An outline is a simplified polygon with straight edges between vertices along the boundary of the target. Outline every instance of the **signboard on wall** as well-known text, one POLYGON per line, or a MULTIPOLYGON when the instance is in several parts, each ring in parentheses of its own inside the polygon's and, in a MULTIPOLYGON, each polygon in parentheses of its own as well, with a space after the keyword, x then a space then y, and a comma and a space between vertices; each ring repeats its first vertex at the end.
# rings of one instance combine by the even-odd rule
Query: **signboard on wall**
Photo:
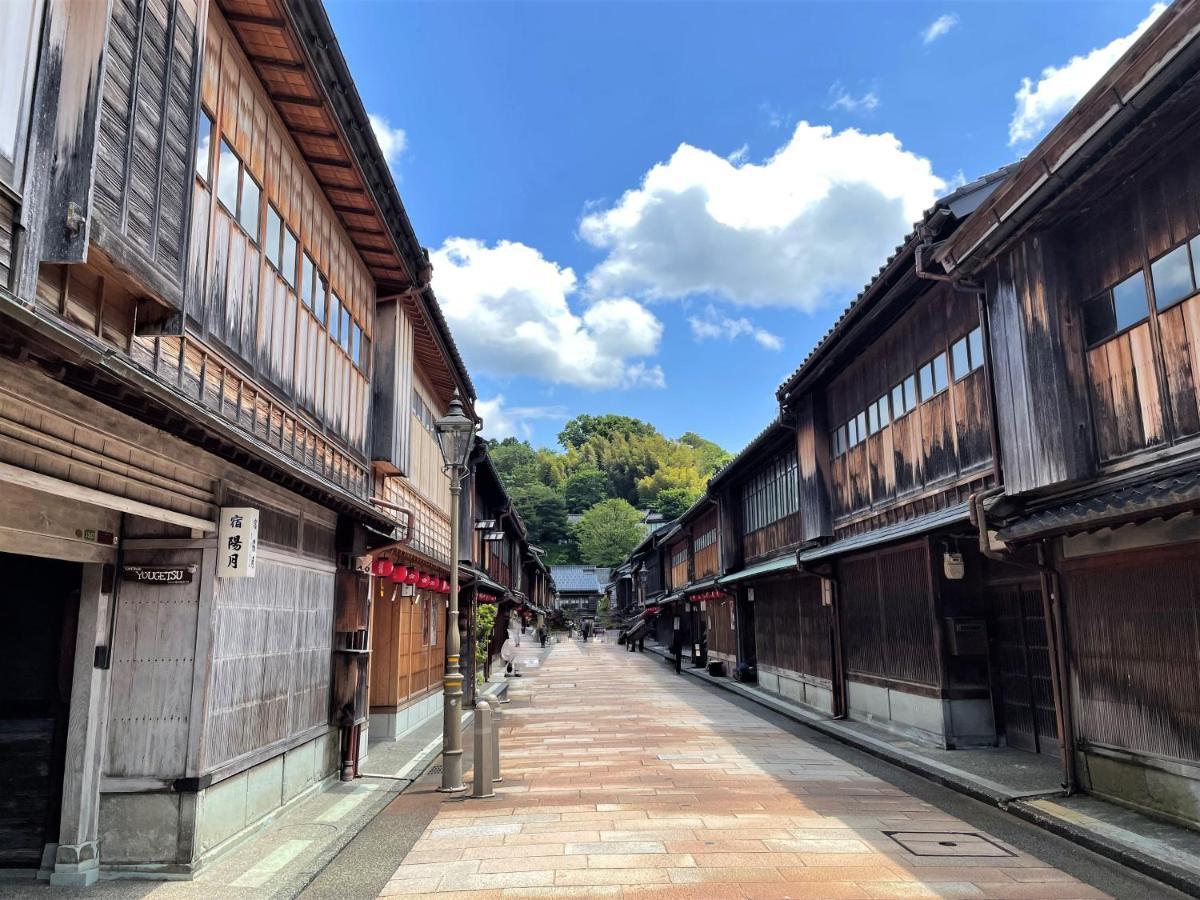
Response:
POLYGON ((124 580, 147 584, 166 585, 187 584, 192 582, 197 566, 193 564, 173 566, 124 566, 122 576, 124 580))
POLYGON ((222 507, 220 511, 217 551, 217 576, 222 578, 241 577, 255 577, 259 523, 259 509, 247 507, 222 507))

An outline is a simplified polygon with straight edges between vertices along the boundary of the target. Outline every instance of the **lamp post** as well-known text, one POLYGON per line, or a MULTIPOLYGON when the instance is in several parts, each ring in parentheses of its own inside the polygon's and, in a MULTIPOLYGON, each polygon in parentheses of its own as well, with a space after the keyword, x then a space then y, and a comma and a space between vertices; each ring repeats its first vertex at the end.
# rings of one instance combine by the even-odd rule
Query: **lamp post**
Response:
POLYGON ((443 765, 441 792, 456 792, 465 790, 463 775, 461 722, 463 685, 460 662, 461 641, 458 622, 459 576, 459 544, 461 479, 467 468, 467 463, 479 422, 465 414, 461 400, 456 389, 447 414, 435 422, 435 429, 444 464, 443 468, 450 476, 451 519, 450 526, 450 581, 447 616, 446 663, 444 679, 443 765))

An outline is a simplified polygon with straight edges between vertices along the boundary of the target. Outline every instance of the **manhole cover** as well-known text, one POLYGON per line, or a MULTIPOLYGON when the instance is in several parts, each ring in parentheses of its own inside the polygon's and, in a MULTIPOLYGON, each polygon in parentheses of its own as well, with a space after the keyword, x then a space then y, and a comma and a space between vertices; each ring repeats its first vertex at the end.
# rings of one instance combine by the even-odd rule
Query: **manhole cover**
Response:
POLYGON ((913 855, 925 857, 935 856, 944 857, 1015 857, 1016 854, 983 835, 975 832, 888 832, 884 833, 913 855))

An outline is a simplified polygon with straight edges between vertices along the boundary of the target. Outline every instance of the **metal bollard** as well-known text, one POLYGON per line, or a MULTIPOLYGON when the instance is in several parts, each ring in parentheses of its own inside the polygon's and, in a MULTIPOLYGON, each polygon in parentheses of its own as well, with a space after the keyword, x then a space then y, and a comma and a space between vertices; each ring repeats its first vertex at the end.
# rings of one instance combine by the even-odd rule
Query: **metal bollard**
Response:
POLYGON ((490 696, 485 699, 491 704, 493 713, 492 723, 493 741, 493 782, 498 783, 503 781, 501 769, 500 734, 502 714, 499 706, 500 702, 496 696, 490 696))
POLYGON ((474 770, 473 785, 470 799, 486 799, 495 797, 493 787, 493 763, 492 710, 490 704, 484 700, 479 700, 475 706, 474 739, 474 770))

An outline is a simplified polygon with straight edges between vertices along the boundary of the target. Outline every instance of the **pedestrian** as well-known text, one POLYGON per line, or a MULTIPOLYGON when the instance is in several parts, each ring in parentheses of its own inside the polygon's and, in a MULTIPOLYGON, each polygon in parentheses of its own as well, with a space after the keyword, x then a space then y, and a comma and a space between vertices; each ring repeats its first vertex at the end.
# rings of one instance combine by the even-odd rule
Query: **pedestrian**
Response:
POLYGON ((681 674, 683 646, 682 637, 677 629, 673 636, 671 650, 674 656, 674 668, 677 675, 681 674))
POLYGON ((547 635, 546 630, 544 626, 539 626, 538 631, 538 637, 542 648, 545 648, 547 639, 547 635))
POLYGON ((645 633, 644 631, 638 636, 637 643, 637 651, 644 653, 645 637, 645 633))

